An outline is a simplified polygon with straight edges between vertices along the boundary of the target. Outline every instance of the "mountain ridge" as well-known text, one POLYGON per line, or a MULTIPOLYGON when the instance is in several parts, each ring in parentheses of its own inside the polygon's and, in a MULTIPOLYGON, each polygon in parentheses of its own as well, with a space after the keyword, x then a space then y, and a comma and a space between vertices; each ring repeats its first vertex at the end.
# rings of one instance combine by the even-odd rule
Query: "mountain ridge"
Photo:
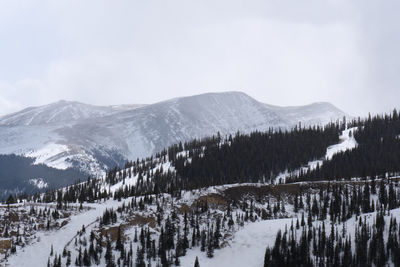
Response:
POLYGON ((242 92, 232 91, 220 93, 211 93, 175 98, 147 105, 130 105, 96 106, 73 101, 60 101, 43 106, 26 108, 22 111, 0 117, 0 154, 9 154, 13 153, 36 158, 36 163, 42 163, 56 168, 65 169, 69 167, 79 168, 92 174, 103 170, 114 165, 123 164, 124 160, 149 156, 174 143, 188 141, 194 138, 200 138, 210 136, 219 132, 223 134, 230 134, 239 131, 245 133, 257 130, 264 131, 273 128, 290 129, 300 122, 304 125, 323 125, 348 115, 329 103, 315 103, 307 106, 291 107, 279 107, 262 103, 242 92))

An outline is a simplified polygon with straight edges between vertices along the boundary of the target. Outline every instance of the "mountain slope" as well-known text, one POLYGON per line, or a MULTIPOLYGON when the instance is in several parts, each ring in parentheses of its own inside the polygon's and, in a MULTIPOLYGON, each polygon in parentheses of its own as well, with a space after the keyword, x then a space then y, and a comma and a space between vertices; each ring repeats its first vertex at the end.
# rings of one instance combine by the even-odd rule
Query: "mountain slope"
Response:
MULTIPOLYGON (((325 180, 290 183, 252 183, 252 175, 243 171, 245 181, 235 180, 228 184, 219 184, 219 179, 211 179, 212 183, 205 186, 204 182, 190 189, 184 181, 191 173, 197 173, 199 178, 205 176, 202 172, 220 166, 220 162, 228 162, 230 168, 218 170, 218 175, 210 174, 209 178, 227 176, 234 165, 243 162, 242 170, 251 169, 265 173, 263 163, 252 164, 262 153, 256 152, 254 157, 246 155, 246 150, 252 150, 252 143, 260 140, 258 134, 270 135, 272 139, 282 136, 294 136, 296 141, 280 140, 274 142, 278 147, 263 148, 264 153, 279 158, 279 150, 291 152, 279 162, 286 164, 280 170, 289 169, 291 159, 306 153, 304 147, 296 149, 299 144, 304 143, 307 149, 315 152, 318 141, 330 127, 322 129, 297 129, 287 133, 253 133, 249 137, 239 136, 224 141, 209 139, 189 144, 183 148, 176 145, 152 158, 129 162, 124 170, 112 169, 104 177, 89 179, 85 182, 40 195, 28 197, 24 203, 0 207, 0 225, 5 225, 2 242, 9 241, 10 258, 1 256, 0 264, 8 260, 9 266, 44 266, 49 260, 50 266, 67 265, 67 261, 87 266, 111 266, 115 263, 121 266, 133 266, 134 261, 140 266, 162 264, 166 266, 193 266, 197 256, 201 266, 262 266, 265 258, 267 266, 280 266, 278 262, 285 262, 285 266, 318 266, 330 262, 337 266, 399 266, 398 247, 400 205, 399 164, 395 162, 396 172, 384 167, 381 174, 367 168, 364 176, 335 177, 335 173, 331 171, 325 180), (318 132, 311 141, 300 137, 299 132, 318 132), (201 169, 196 170, 190 167, 200 163, 201 169), (217 157, 212 156, 219 150, 224 153, 217 157), (281 144, 293 144, 288 148, 281 144), (18 233, 19 228, 28 230, 18 233), (189 171, 180 172, 181 167, 189 171), (230 157, 233 150, 236 154, 230 157)), ((325 153, 319 155, 323 166, 313 167, 315 156, 308 156, 308 170, 323 168, 337 157, 361 151, 358 155, 360 163, 369 159, 369 152, 390 138, 390 146, 383 147, 387 154, 392 154, 392 142, 399 142, 400 120, 397 113, 351 122, 352 128, 343 129, 335 145, 326 147, 325 153)), ((295 175, 308 172, 302 163, 298 163, 295 175)), ((336 169, 346 169, 347 162, 336 165, 336 169)), ((389 160, 383 157, 378 160, 384 162, 389 160)), ((338 122, 336 127, 344 126, 338 122)))
POLYGON ((98 107, 75 102, 61 101, 41 107, 30 108, 0 118, 0 154, 7 154, 14 153, 36 158, 36 163, 43 163, 56 168, 65 169, 69 167, 75 167, 94 174, 108 167, 123 163, 126 159, 130 159, 148 156, 174 143, 212 135, 219 132, 223 135, 240 131, 246 133, 257 130, 262 131, 268 130, 270 127, 288 129, 301 122, 305 124, 322 124, 342 117, 346 114, 328 103, 322 103, 301 107, 281 107, 271 106, 261 103, 241 92, 228 92, 224 93, 213 93, 173 99, 146 106, 142 105, 98 107))
POLYGON ((53 189, 69 185, 79 180, 86 180, 86 175, 74 169, 59 170, 59 169, 52 168, 42 164, 32 164, 34 160, 31 158, 13 155, 0 155, 0 182, 1 186, 0 191, 0 200, 4 200, 11 194, 31 193, 40 192, 46 189, 53 189))

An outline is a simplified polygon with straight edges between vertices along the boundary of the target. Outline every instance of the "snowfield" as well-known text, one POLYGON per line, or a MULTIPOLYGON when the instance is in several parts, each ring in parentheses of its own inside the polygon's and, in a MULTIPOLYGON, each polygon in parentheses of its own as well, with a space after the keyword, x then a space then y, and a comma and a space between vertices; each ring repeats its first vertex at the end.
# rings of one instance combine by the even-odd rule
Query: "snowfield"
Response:
POLYGON ((230 242, 226 247, 219 250, 215 250, 214 258, 208 258, 204 252, 201 252, 199 248, 188 250, 187 255, 181 258, 181 266, 194 266, 194 262, 197 255, 201 267, 244 267, 259 267, 263 266, 265 250, 267 246, 273 246, 278 230, 283 230, 286 225, 290 225, 292 219, 278 219, 276 220, 268 220, 245 224, 245 226, 234 234, 234 236, 230 242))
POLYGON ((35 186, 39 189, 41 189, 48 188, 48 184, 41 178, 32 178, 34 179, 29 179, 29 183, 35 186))
POLYGON ((326 157, 324 157, 328 160, 331 160, 334 155, 343 152, 350 150, 351 150, 357 147, 357 142, 354 137, 354 134, 357 129, 357 127, 356 127, 344 130, 339 138, 341 141, 340 143, 332 146, 327 149, 326 157))
POLYGON ((34 164, 44 164, 51 167, 64 170, 73 166, 67 162, 69 149, 68 146, 59 144, 50 143, 37 150, 32 150, 26 153, 25 152, 25 156, 30 157, 35 159, 34 164))

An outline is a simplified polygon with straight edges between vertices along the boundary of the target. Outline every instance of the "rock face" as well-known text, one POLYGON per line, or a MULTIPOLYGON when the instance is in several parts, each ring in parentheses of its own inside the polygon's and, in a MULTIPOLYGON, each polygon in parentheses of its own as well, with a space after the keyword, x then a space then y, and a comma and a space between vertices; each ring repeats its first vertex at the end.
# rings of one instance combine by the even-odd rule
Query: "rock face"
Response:
POLYGON ((212 135, 217 133, 226 134, 233 133, 238 131, 247 133, 256 130, 264 131, 272 127, 289 129, 300 122, 304 125, 324 124, 347 115, 329 103, 317 103, 305 106, 293 107, 280 107, 264 104, 241 92, 228 92, 224 93, 210 93, 173 99, 150 105, 111 106, 103 107, 84 104, 76 102, 62 101, 43 106, 28 108, 16 113, 0 117, 0 154, 9 154, 13 153, 37 158, 35 163, 43 163, 56 168, 63 169, 74 167, 92 173, 98 172, 109 166, 121 163, 126 159, 133 159, 150 155, 173 143, 212 135))

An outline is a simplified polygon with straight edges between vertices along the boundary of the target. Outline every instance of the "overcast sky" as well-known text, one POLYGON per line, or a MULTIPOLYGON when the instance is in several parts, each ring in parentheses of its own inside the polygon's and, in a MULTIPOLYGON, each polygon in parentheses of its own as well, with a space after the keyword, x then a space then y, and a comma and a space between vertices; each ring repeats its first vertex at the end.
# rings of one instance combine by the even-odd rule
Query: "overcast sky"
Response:
POLYGON ((174 97, 210 92, 240 90, 262 102, 278 105, 300 105, 320 101, 329 101, 352 115, 389 111, 395 107, 400 107, 400 19, 398 15, 400 4, 399 0, 371 1, 366 0, 267 1, 236 0, 166 1, 70 0, 46 1, 0 1, 0 115, 18 110, 27 106, 46 104, 61 99, 73 100, 100 105, 138 103, 152 103, 174 97))

